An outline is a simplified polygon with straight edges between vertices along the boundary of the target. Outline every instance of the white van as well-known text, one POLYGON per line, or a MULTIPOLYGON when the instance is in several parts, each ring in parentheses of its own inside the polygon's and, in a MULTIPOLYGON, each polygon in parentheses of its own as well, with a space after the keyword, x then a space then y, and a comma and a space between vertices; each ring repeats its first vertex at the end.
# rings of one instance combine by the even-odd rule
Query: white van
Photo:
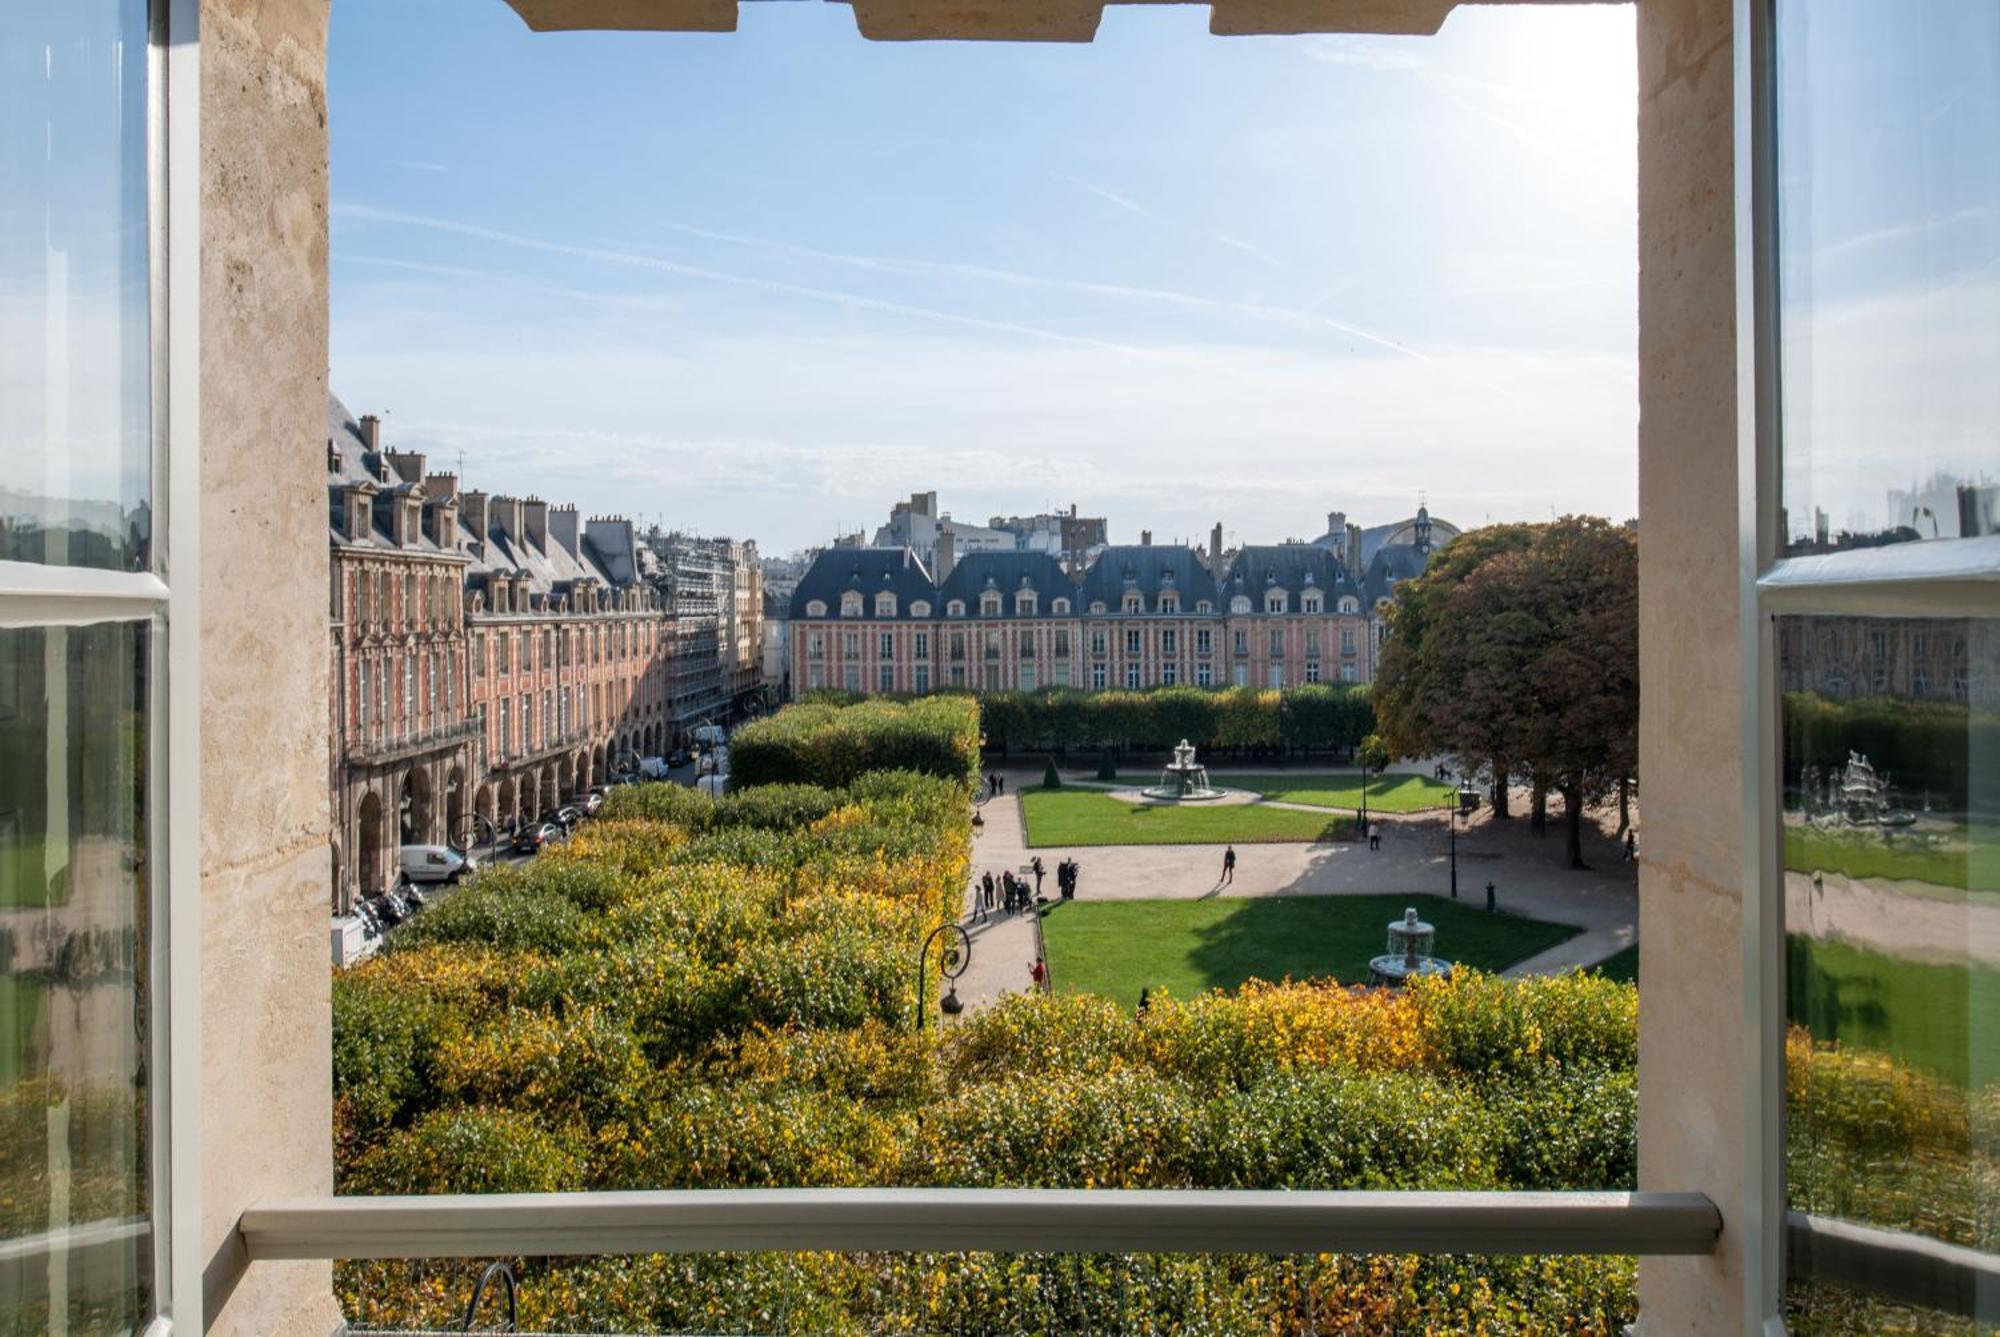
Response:
POLYGON ((413 883, 431 883, 454 882, 468 872, 476 871, 477 864, 470 854, 445 845, 406 845, 401 848, 401 866, 404 876, 413 883))

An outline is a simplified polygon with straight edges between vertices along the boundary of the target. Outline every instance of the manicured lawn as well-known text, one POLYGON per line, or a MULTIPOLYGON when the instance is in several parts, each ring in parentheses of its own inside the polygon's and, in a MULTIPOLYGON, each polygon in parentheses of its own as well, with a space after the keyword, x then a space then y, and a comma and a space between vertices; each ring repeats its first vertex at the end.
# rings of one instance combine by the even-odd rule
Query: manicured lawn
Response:
POLYGON ((1851 878, 1874 878, 1925 883, 1942 888, 2000 891, 2000 831, 1982 824, 1946 839, 1942 846, 1916 845, 1912 837, 1898 836, 1889 841, 1874 833, 1837 834, 1799 826, 1786 826, 1786 867, 1801 872, 1825 871, 1841 873, 1851 878))
MULTIPOLYGON (((1356 770, 1329 772, 1211 772, 1211 782, 1219 786, 1249 790, 1273 800, 1358 811, 1360 804, 1360 771, 1356 770)), ((1455 787, 1423 774, 1370 775, 1367 786, 1368 806, 1372 810, 1397 813, 1440 808, 1454 801, 1455 787)), ((1119 775, 1120 783, 1142 786, 1158 783, 1159 773, 1124 772, 1119 775)))
POLYGON ((1029 844, 1034 847, 1169 844, 1205 844, 1281 842, 1312 842, 1342 838, 1351 834, 1353 823, 1348 817, 1250 805, 1217 806, 1208 804, 1143 806, 1124 802, 1099 792, 1078 789, 1036 790, 1021 794, 1029 844))
POLYGON ((1612 979, 1627 983, 1637 984, 1639 980, 1639 946, 1634 944, 1600 963, 1591 969, 1612 979))
POLYGON ((1401 895, 1237 898, 1055 902, 1045 911, 1043 926, 1054 984, 1062 991, 1095 993, 1134 1007, 1142 989, 1166 989, 1182 999, 1211 988, 1233 988, 1253 978, 1268 980, 1330 978, 1353 983, 1366 982, 1369 959, 1384 952, 1387 923, 1410 905, 1437 928, 1441 955, 1486 970, 1499 970, 1575 934, 1572 927, 1473 909, 1434 897, 1401 895))
POLYGON ((1809 1028, 1816 1038, 1889 1054, 1962 1085, 2000 1082, 2000 1059, 1992 1040, 2000 1031, 2000 972, 1984 966, 1917 963, 1843 943, 1793 935, 1786 940, 1788 1018, 1809 1028), (1975 1071, 1971 1060, 1976 1051, 1982 1060, 1975 1071))

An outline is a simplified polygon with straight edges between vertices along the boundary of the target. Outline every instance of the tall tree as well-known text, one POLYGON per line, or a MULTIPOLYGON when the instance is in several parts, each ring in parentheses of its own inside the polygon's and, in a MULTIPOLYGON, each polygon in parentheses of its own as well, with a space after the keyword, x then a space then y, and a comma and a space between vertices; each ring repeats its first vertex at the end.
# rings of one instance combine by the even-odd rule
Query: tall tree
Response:
POLYGON ((1399 756, 1425 756, 1447 751, 1455 753, 1466 770, 1488 769, 1492 782, 1492 806, 1496 817, 1506 818, 1510 758, 1485 748, 1498 745, 1500 739, 1443 741, 1435 725, 1436 709, 1447 703, 1468 669, 1464 663, 1447 662, 1433 628, 1452 597, 1471 573, 1495 556, 1524 549, 1533 542, 1536 526, 1504 523, 1470 531, 1455 538, 1432 559, 1424 574, 1398 585, 1372 695, 1377 728, 1388 748, 1399 756))
POLYGON ((1568 861, 1580 868, 1583 806, 1611 791, 1635 766, 1637 711, 1637 560, 1632 535, 1597 518, 1573 517, 1486 544, 1477 562, 1459 565, 1413 600, 1421 641, 1408 645, 1400 593, 1391 633, 1401 654, 1384 658, 1377 694, 1378 716, 1391 747, 1403 755, 1450 751, 1464 757, 1492 757, 1496 768, 1525 771, 1564 796, 1568 861))

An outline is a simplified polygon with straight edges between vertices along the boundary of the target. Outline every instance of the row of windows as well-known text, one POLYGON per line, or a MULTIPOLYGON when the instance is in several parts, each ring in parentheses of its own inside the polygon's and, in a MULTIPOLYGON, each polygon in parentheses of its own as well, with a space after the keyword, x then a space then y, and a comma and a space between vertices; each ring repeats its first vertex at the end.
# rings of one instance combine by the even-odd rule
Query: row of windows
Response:
MULTIPOLYGON (((992 660, 1003 656, 1003 644, 1001 631, 992 628, 981 633, 982 658, 992 660)), ((1180 654, 1182 646, 1178 628, 1165 628, 1158 631, 1158 653, 1168 656, 1180 654)), ((1137 628, 1124 629, 1124 656, 1135 659, 1144 653, 1144 630, 1137 628)), ((947 637, 947 657, 956 662, 967 658, 967 633, 954 631, 947 637)), ((862 632, 841 633, 843 658, 850 660, 861 658, 862 632)), ((1052 637, 1052 654, 1059 660, 1070 656, 1070 640, 1067 628, 1056 628, 1052 637)), ((1272 658, 1283 658, 1287 653, 1284 628, 1271 628, 1268 637, 1268 649, 1272 658)), ((1194 651, 1201 656, 1213 652, 1212 628, 1194 628, 1194 651)), ((807 659, 825 659, 825 633, 807 632, 807 659)), ((1319 628, 1305 629, 1303 653, 1310 658, 1320 655, 1322 646, 1319 628)), ((894 633, 877 633, 877 658, 888 659, 896 655, 894 633)), ((1094 629, 1090 634, 1090 654, 1101 658, 1107 654, 1108 636, 1104 630, 1094 629)), ((931 653, 929 632, 914 632, 912 652, 916 658, 927 659, 931 653)), ((1340 629, 1340 654, 1351 657, 1358 651, 1354 628, 1340 629)), ((1240 657, 1250 654, 1249 630, 1239 628, 1233 632, 1233 652, 1240 657)), ((1017 655, 1024 660, 1035 656, 1036 640, 1029 633, 1017 638, 1017 655)))
MULTIPOLYGON (((1266 590, 1260 605, 1249 596, 1237 595, 1230 601, 1231 614, 1247 615, 1258 611, 1280 615, 1292 612, 1290 592, 1282 589, 1266 590)), ((1013 595, 1012 614, 1017 617, 1038 616, 1039 594, 1025 589, 1013 595)), ((1006 607, 1006 595, 989 591, 979 598, 979 617, 1001 617, 1006 607)), ((1324 593, 1310 589, 1300 596, 1297 612, 1317 615, 1326 611, 1324 593)), ((842 595, 840 617, 863 617, 868 602, 860 592, 842 595)), ((899 603, 895 594, 884 592, 873 597, 874 617, 896 617, 899 603)), ((1123 614, 1142 614, 1148 612, 1144 594, 1136 591, 1125 593, 1117 611, 1123 614)), ((1152 611, 1161 614, 1177 614, 1183 611, 1177 592, 1161 592, 1152 611)), ((1361 601, 1352 595, 1339 597, 1335 611, 1344 614, 1359 614, 1361 601)), ((1050 616, 1063 616, 1072 614, 1072 600, 1059 596, 1050 601, 1050 616)), ((955 618, 967 616, 969 610, 964 600, 947 600, 944 615, 955 618)), ((913 600, 909 609, 911 617, 924 618, 933 614, 928 600, 913 600)), ((827 617, 828 607, 823 600, 810 600, 805 607, 807 617, 827 617)), ((1211 600, 1195 600, 1192 612, 1211 616, 1215 611, 1211 600)), ((1103 600, 1090 602, 1087 612, 1091 615, 1109 615, 1112 611, 1103 600)), ((1387 604, 1386 599, 1378 601, 1378 607, 1387 604)))
POLYGON ((458 627, 463 619, 456 579, 448 574, 404 572, 399 581, 391 572, 380 569, 354 571, 347 583, 354 623, 361 628, 377 624, 422 622, 430 626, 458 627))
MULTIPOLYGON (((495 671, 502 676, 511 673, 516 663, 526 672, 537 652, 543 670, 558 661, 563 665, 586 662, 595 664, 648 654, 654 649, 659 639, 652 625, 621 623, 584 629, 529 631, 504 631, 495 633, 495 671)), ((486 675, 485 634, 474 635, 472 660, 475 676, 486 675)))
MULTIPOLYGON (((932 691, 931 666, 918 663, 905 675, 894 664, 878 664, 872 684, 865 682, 861 667, 850 664, 843 668, 839 685, 852 692, 871 690, 882 693, 908 691, 920 694, 932 691)), ((944 681, 951 687, 1001 690, 1008 686, 998 665, 986 665, 982 674, 970 674, 965 664, 952 664, 944 681)), ((1135 691, 1150 686, 1174 686, 1182 682, 1179 664, 1165 663, 1150 681, 1138 663, 1125 666, 1122 686, 1135 691)), ((1057 663, 1045 684, 1033 665, 1022 665, 1011 686, 1029 692, 1044 686, 1065 687, 1073 685, 1070 665, 1057 663)), ((1103 691, 1112 684, 1108 665, 1092 664, 1088 673, 1088 688, 1103 691)), ((1203 687, 1216 686, 1215 666, 1205 662, 1195 664, 1191 683, 1203 687)), ((1270 665, 1259 686, 1279 690, 1287 685, 1284 666, 1270 665)), ((810 690, 830 685, 825 668, 817 664, 809 667, 806 684, 810 690)), ((1305 664, 1302 682, 1312 685, 1324 681, 1321 662, 1311 659, 1305 664)), ((1238 687, 1252 686, 1249 665, 1236 665, 1230 680, 1238 687)), ((1341 664, 1337 680, 1348 684, 1359 680, 1354 664, 1341 664)))

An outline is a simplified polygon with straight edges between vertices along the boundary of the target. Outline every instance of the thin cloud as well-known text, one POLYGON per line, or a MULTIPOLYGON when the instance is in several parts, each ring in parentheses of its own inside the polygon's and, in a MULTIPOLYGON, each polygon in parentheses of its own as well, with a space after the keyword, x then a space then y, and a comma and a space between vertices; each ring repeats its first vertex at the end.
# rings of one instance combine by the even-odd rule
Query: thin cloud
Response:
POLYGON ((333 211, 336 215, 463 236, 531 250, 605 263, 675 274, 684 277, 792 296, 849 308, 903 316, 943 324, 1114 352, 1125 356, 1152 361, 1168 360, 1154 350, 1022 324, 993 320, 848 293, 690 265, 660 257, 601 247, 581 246, 522 235, 451 220, 355 204, 336 204, 333 211))
POLYGON ((1134 200, 1100 185, 1072 176, 1065 176, 1064 180, 1088 193, 1121 209, 1142 217, 1150 218, 1154 216, 1151 210, 1134 200))

